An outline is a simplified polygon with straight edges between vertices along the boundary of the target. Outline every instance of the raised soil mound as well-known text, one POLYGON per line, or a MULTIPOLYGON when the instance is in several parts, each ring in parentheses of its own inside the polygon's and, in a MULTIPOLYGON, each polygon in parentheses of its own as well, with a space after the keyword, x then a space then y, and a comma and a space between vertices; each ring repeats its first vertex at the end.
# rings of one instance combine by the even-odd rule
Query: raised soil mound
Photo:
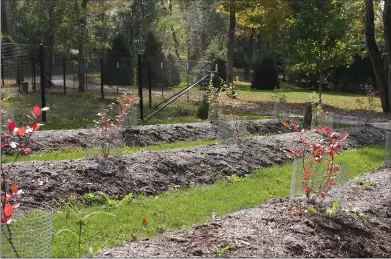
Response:
MULTIPOLYGON (((124 143, 129 146, 146 146, 155 145, 159 143, 169 143, 181 141, 190 141, 218 139, 218 130, 216 125, 211 123, 206 122, 204 123, 192 123, 178 124, 156 125, 138 126, 129 128, 123 131, 124 143)), ((34 152, 47 152, 67 149, 85 148, 88 143, 93 143, 96 139, 100 137, 100 131, 96 129, 83 129, 79 130, 63 130, 41 131, 35 132, 31 139, 31 147, 34 152)), ((244 121, 241 125, 240 131, 242 135, 260 135, 284 133, 289 132, 279 121, 271 119, 264 120, 244 121)))
POLYGON ((216 245, 220 250, 229 245, 231 246, 222 257, 249 257, 268 258, 309 257, 313 258, 324 257, 328 258, 335 257, 347 258, 364 257, 391 257, 391 168, 386 168, 366 177, 365 180, 374 184, 373 190, 364 190, 354 180, 333 190, 330 195, 320 207, 331 206, 333 200, 340 200, 342 208, 335 216, 329 217, 308 213, 301 209, 302 213, 295 213, 288 208, 302 208, 307 205, 303 199, 296 200, 290 203, 288 199, 273 200, 257 208, 244 210, 196 227, 193 231, 185 232, 167 233, 152 239, 129 243, 122 247, 103 249, 97 257, 135 257, 139 258, 162 257, 217 257, 216 245))
MULTIPOLYGON (((66 199, 72 195, 79 198, 87 193, 99 191, 105 193, 111 197, 122 197, 130 193, 142 193, 148 195, 156 195, 171 188, 186 187, 196 184, 212 184, 218 179, 234 174, 242 177, 256 169, 282 164, 289 161, 285 152, 295 150, 298 144, 299 133, 289 133, 277 135, 251 138, 233 144, 217 144, 184 149, 179 149, 161 152, 139 152, 132 155, 118 158, 97 158, 74 160, 22 162, 2 165, 9 178, 8 182, 16 183, 26 192, 25 199, 35 200, 40 202, 55 203, 62 199, 66 199)), ((384 139, 384 134, 381 130, 371 127, 361 127, 349 128, 348 148, 354 148, 380 144, 384 139)), ((308 143, 321 139, 320 135, 316 133, 308 133, 308 143)))

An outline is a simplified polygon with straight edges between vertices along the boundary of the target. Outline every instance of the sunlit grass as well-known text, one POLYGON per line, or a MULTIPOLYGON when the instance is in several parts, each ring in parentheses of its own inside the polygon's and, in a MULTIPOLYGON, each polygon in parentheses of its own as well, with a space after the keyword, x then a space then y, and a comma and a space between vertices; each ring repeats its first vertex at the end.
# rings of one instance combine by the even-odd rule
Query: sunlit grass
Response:
MULTIPOLYGON (((355 110, 360 108, 355 99, 358 97, 365 98, 365 96, 356 94, 346 93, 324 92, 322 94, 322 100, 324 104, 332 106, 336 108, 344 109, 349 110, 355 110)), ((238 82, 237 87, 237 91, 238 97, 242 100, 251 102, 262 103, 273 102, 272 95, 276 92, 269 90, 261 90, 251 89, 251 84, 244 82, 238 82)), ((313 91, 300 88, 287 84, 282 83, 281 88, 275 91, 279 93, 285 94, 287 98, 287 102, 293 104, 309 102, 311 101, 310 93, 313 91)), ((377 111, 381 112, 380 98, 376 97, 377 111)), ((316 98, 318 98, 318 94, 316 91, 316 98)))
MULTIPOLYGON (((137 152, 146 151, 160 151, 174 149, 186 148, 219 143, 219 140, 201 140, 199 141, 190 141, 170 143, 159 144, 145 147, 131 147, 125 146, 122 151, 123 156, 130 155, 137 152)), ((61 160, 80 159, 86 157, 86 150, 82 149, 70 149, 68 150, 64 150, 39 154, 35 154, 27 156, 19 156, 17 162, 25 161, 40 161, 61 160)), ((15 157, 8 155, 2 155, 3 163, 9 163, 14 161, 15 157)))
MULTIPOLYGON (((79 207, 81 213, 89 213, 93 211, 108 211, 117 217, 98 215, 89 219, 83 232, 82 245, 82 254, 87 254, 88 248, 93 247, 95 252, 104 247, 123 245, 123 240, 133 240, 156 235, 169 230, 189 229, 195 224, 199 224, 211 219, 212 211, 219 217, 243 209, 257 206, 273 198, 281 198, 289 195, 292 167, 292 163, 284 166, 275 166, 258 170, 246 178, 236 181, 221 180, 211 186, 194 186, 188 189, 172 190, 155 197, 138 196, 129 203, 118 208, 104 209, 100 207, 79 207), (144 218, 148 219, 147 225, 141 224, 144 218)), ((369 147, 360 149, 346 151, 337 159, 349 165, 349 178, 367 173, 381 166, 384 160, 384 147, 369 147)), ((56 257, 76 257, 77 241, 73 236, 65 234, 54 238, 52 255, 56 257)), ((54 233, 63 228, 67 228, 77 231, 77 218, 70 216, 64 211, 56 211, 54 219, 54 233)))

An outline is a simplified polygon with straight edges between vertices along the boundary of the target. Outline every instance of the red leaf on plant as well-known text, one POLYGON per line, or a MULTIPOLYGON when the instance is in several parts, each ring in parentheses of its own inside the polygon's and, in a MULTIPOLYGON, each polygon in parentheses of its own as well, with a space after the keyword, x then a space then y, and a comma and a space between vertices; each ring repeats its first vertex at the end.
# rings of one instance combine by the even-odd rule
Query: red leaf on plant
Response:
POLYGON ((13 208, 12 205, 8 204, 4 207, 3 211, 5 218, 8 219, 12 216, 13 212, 13 208))
POLYGON ((25 153, 23 154, 28 154, 32 152, 32 149, 30 148, 24 148, 21 150, 25 153))
POLYGON ((7 194, 8 195, 3 195, 2 194, 1 199, 4 203, 4 199, 5 201, 6 202, 10 201, 11 197, 11 195, 7 194))
POLYGON ((33 108, 33 111, 36 116, 40 116, 41 114, 41 109, 37 106, 39 105, 35 105, 33 108))
POLYGON ((40 127, 41 126, 37 123, 33 123, 32 126, 33 131, 38 131, 40 127))
POLYGON ((142 223, 144 225, 146 225, 148 223, 148 219, 147 218, 143 218, 142 223))
POLYGON ((310 193, 311 191, 311 187, 307 185, 306 188, 306 193, 310 193))
POLYGON ((284 121, 283 124, 285 126, 289 128, 289 126, 288 122, 284 121))
POLYGON ((17 132, 18 137, 19 136, 23 136, 25 134, 26 130, 26 128, 24 127, 20 127, 17 132))
POLYGON ((12 133, 14 130, 16 126, 15 121, 11 121, 8 125, 8 129, 9 133, 12 133))
POLYGON ((295 210, 294 214, 295 212, 295 215, 301 215, 303 213, 299 210, 295 210))
POLYGON ((11 186, 11 190, 14 195, 16 195, 17 192, 18 194, 18 190, 19 190, 16 184, 12 184, 11 186))

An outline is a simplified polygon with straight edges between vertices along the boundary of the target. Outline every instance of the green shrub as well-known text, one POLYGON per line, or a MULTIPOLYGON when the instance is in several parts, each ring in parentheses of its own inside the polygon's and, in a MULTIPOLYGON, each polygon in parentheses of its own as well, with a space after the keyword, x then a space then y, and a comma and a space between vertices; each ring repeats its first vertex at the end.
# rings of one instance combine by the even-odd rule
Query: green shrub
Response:
POLYGON ((278 79, 278 72, 276 58, 272 55, 265 55, 261 62, 256 65, 254 69, 254 73, 253 80, 251 87, 252 88, 266 90, 272 90, 279 86, 278 79))

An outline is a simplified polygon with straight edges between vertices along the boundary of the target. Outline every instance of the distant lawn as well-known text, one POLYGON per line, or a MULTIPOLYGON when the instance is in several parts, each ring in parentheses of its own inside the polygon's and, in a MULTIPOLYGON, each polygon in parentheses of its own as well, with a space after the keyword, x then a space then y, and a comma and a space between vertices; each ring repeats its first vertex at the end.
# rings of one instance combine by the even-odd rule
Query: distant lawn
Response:
MULTIPOLYGON (((146 197, 139 195, 128 204, 123 205, 117 208, 96 206, 90 207, 76 207, 80 213, 85 214, 95 211, 103 211, 113 213, 117 217, 112 217, 104 215, 97 215, 89 218, 83 231, 82 244, 82 256, 86 255, 89 247, 94 247, 94 253, 104 247, 118 246, 123 245, 124 239, 129 241, 157 235, 166 231, 188 229, 196 224, 200 224, 211 219, 213 212, 220 217, 239 210, 258 206, 273 198, 281 198, 289 195, 292 167, 292 163, 284 166, 276 166, 258 170, 248 177, 237 180, 221 180, 210 186, 194 186, 188 189, 173 190, 154 197, 146 197), (142 224, 143 218, 147 218, 149 222, 145 225, 142 224)), ((337 159, 349 165, 349 178, 367 173, 381 166, 384 161, 384 147, 369 147, 367 148, 345 151, 337 159)), ((54 237, 53 244, 52 257, 77 257, 77 241, 72 235, 65 233, 60 236, 54 237)), ((68 214, 66 210, 56 211, 54 218, 54 233, 65 227, 77 232, 77 217, 68 214)))
MULTIPOLYGON (((366 98, 362 95, 348 93, 328 92, 322 92, 322 100, 324 104, 332 106, 336 108, 344 109, 349 110, 355 110, 360 109, 359 105, 356 103, 355 98, 359 97, 366 98)), ((244 82, 237 82, 237 94, 239 99, 250 102, 261 103, 273 102, 272 96, 275 92, 271 90, 261 90, 251 89, 251 84, 244 82)), ((312 91, 293 86, 287 83, 281 83, 281 88, 276 91, 277 93, 285 94, 287 98, 287 102, 292 104, 303 103, 311 101, 310 94, 312 91)), ((381 112, 380 98, 376 98, 377 107, 377 111, 381 112)), ((318 98, 318 92, 315 92, 316 96, 314 97, 318 98)))
MULTIPOLYGON (((50 109, 47 113, 47 122, 41 129, 46 130, 73 129, 87 128, 87 125, 92 124, 99 118, 97 114, 109 104, 113 102, 121 95, 105 93, 105 99, 101 101, 100 93, 96 92, 89 92, 81 93, 74 91, 69 91, 66 95, 51 92, 47 93, 46 104, 50 109)), ((198 102, 194 101, 187 101, 187 96, 186 94, 168 106, 151 118, 143 121, 138 120, 138 125, 165 124, 201 122, 207 121, 197 117, 198 106, 198 102)), ((14 118, 19 126, 28 122, 26 115, 30 114, 29 110, 36 104, 41 106, 41 97, 39 93, 31 93, 26 95, 16 95, 12 98, 4 103, 4 108, 14 113, 14 118)), ((163 101, 161 96, 153 96, 152 108, 148 108, 148 94, 145 90, 143 95, 144 101, 144 118, 156 110, 156 105, 163 101)), ((240 111, 240 115, 245 119, 260 119, 265 118, 265 116, 251 112, 240 111)), ((173 92, 178 92, 182 88, 172 88, 169 93, 164 93, 164 98, 170 97, 173 92)), ((139 111, 137 115, 139 119, 139 111)))
MULTIPOLYGON (((75 90, 70 89, 65 96, 59 91, 52 90, 48 91, 46 99, 47 106, 51 108, 47 113, 47 124, 42 128, 47 130, 56 129, 71 129, 86 128, 88 124, 93 124, 94 120, 98 119, 97 113, 121 95, 110 93, 105 93, 105 100, 100 100, 100 92, 90 92, 80 93, 75 90)), ((197 117, 198 103, 191 99, 187 102, 187 93, 150 119, 138 122, 139 125, 180 123, 199 122, 205 121, 197 117)), ((29 114, 29 108, 36 104, 41 105, 40 93, 30 93, 26 95, 16 95, 2 105, 9 110, 14 108, 15 119, 17 123, 24 124, 27 120, 26 114, 29 114)), ((238 100, 246 102, 256 103, 261 105, 267 103, 273 103, 272 95, 275 91, 257 90, 251 89, 249 83, 238 81, 236 84, 236 91, 238 100)), ((354 98, 363 96, 353 94, 325 92, 323 95, 323 103, 344 110, 357 110, 360 108, 354 98)), ((286 95, 288 104, 298 104, 310 101, 310 95, 311 91, 292 86, 288 84, 282 83, 278 92, 286 95)), ((144 89, 143 100, 144 98, 144 118, 156 110, 156 105, 173 94, 184 88, 186 84, 182 84, 176 87, 165 89, 162 96, 154 94, 153 97, 152 109, 148 108, 148 90, 144 89)), ((260 119, 265 118, 264 114, 257 114, 256 111, 246 111, 246 106, 244 103, 239 114, 242 119, 260 119)), ((191 92, 192 96, 196 95, 199 100, 202 92, 197 85, 191 92)), ((378 111, 381 112, 380 101, 377 97, 378 111)), ((138 89, 131 87, 132 92, 136 94, 138 89)))

